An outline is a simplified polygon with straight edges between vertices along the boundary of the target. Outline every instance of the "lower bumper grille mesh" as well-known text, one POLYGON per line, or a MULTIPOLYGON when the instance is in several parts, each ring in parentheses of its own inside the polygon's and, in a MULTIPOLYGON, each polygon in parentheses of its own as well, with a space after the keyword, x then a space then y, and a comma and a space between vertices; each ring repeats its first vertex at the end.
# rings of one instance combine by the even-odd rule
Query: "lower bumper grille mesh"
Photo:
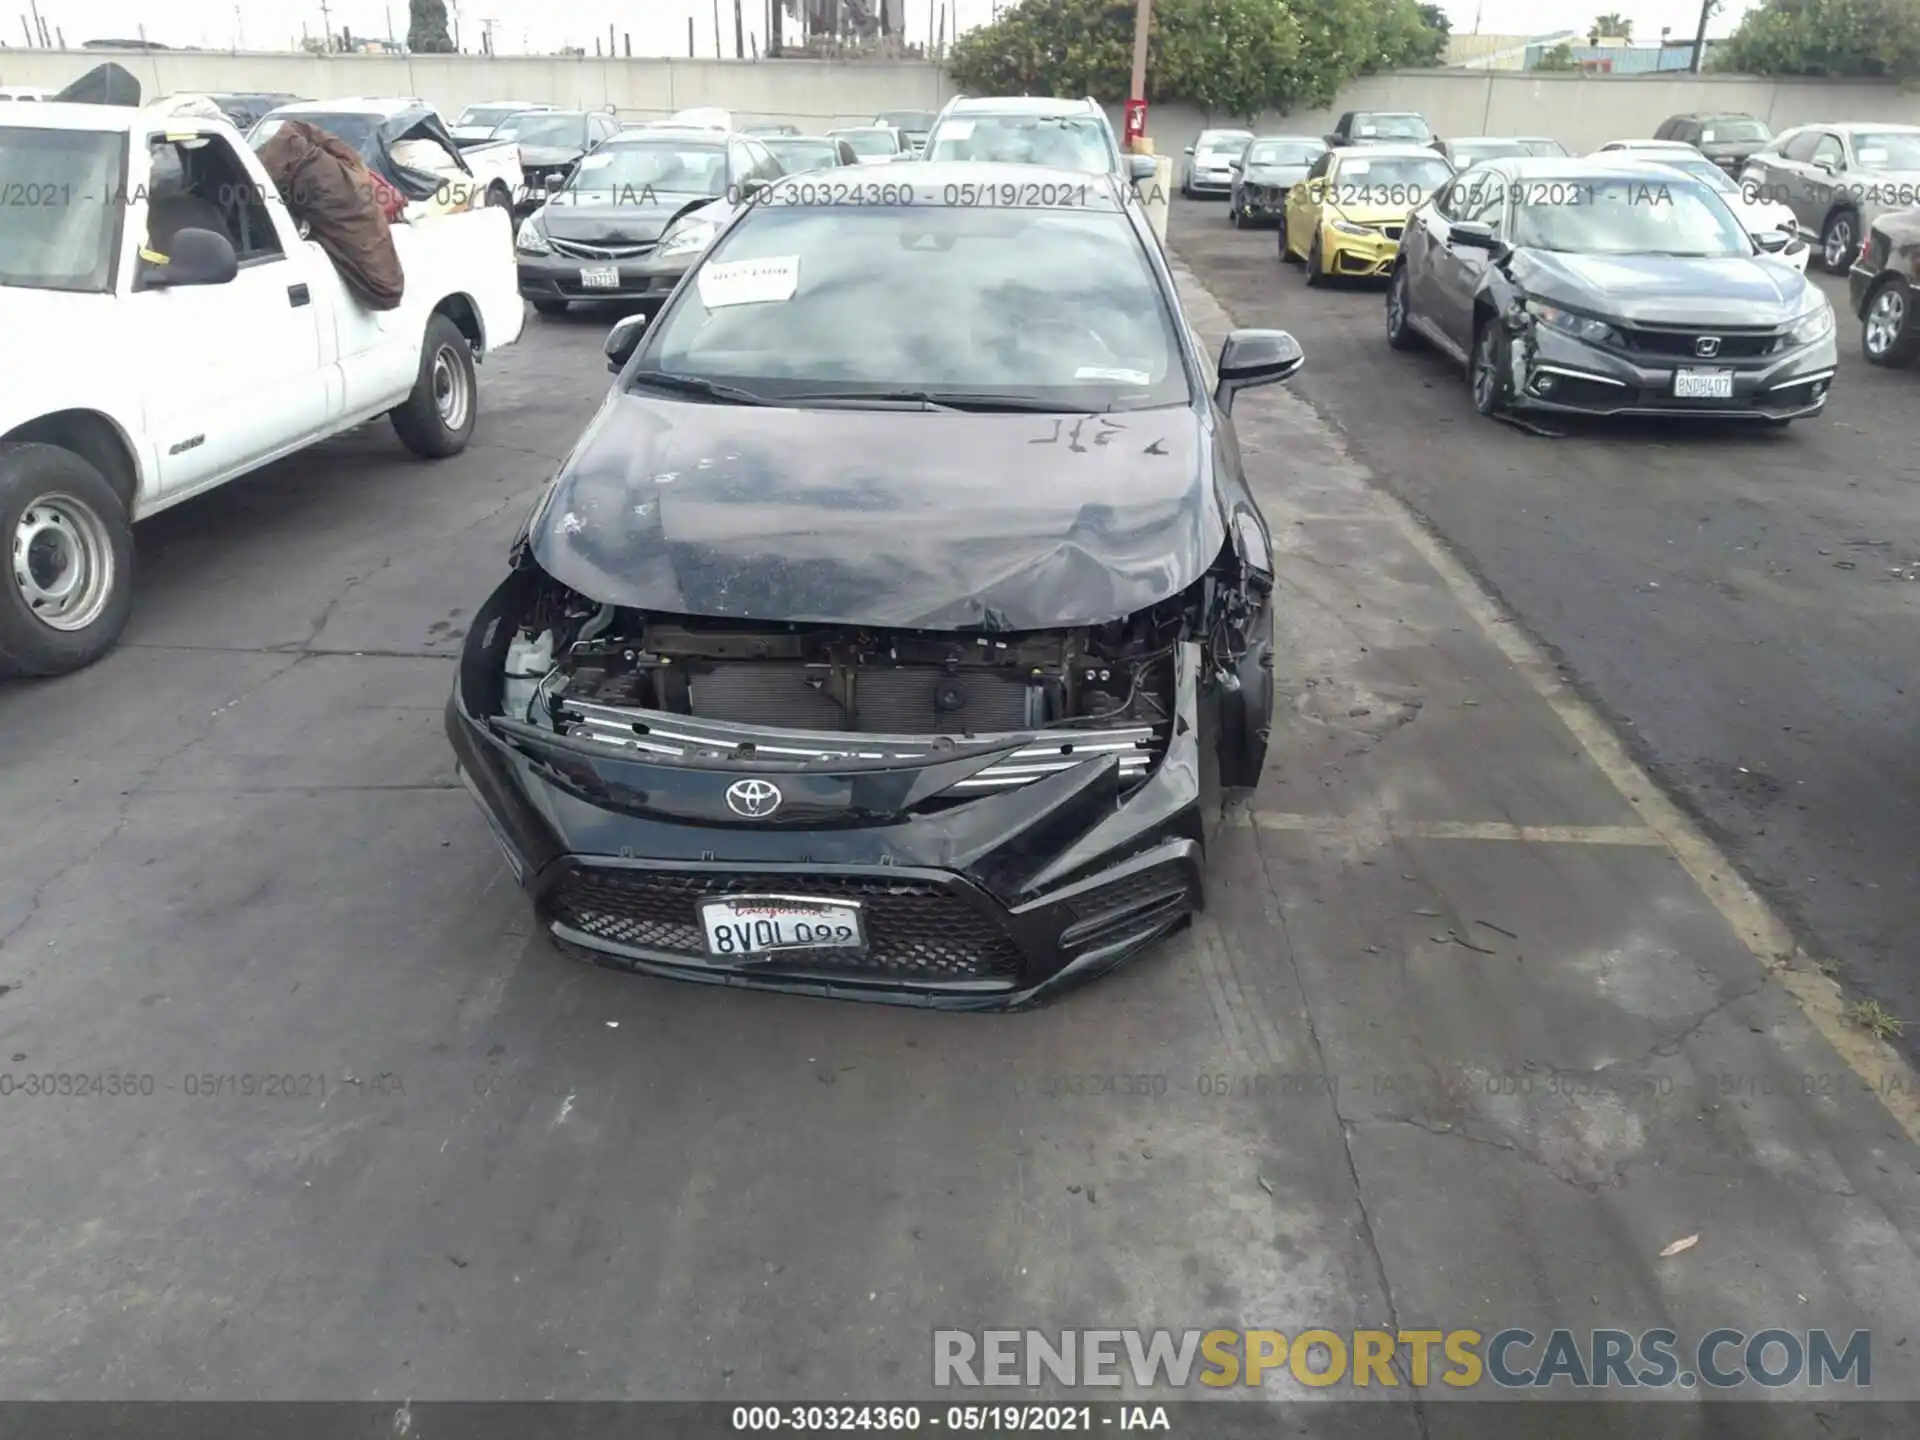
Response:
POLYGON ((859 901, 863 907, 869 947, 864 953, 800 952, 752 965, 755 970, 828 969, 906 980, 1012 980, 1022 968, 1023 954, 992 918, 958 895, 928 882, 864 876, 662 872, 578 869, 565 875, 546 902, 555 920, 594 939, 701 960, 707 955, 697 907, 698 901, 742 894, 793 893, 821 899, 859 901))

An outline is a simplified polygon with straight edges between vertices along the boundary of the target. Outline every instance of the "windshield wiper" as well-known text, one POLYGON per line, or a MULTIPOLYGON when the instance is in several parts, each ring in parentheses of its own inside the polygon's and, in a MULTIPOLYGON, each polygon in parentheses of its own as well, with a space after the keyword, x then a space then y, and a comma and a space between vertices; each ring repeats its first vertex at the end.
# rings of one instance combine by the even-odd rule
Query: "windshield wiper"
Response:
POLYGON ((1087 413, 1084 407, 1063 406, 1059 402, 1021 395, 981 392, 898 389, 881 391, 826 391, 792 394, 781 397, 781 402, 861 402, 916 404, 943 411, 1000 412, 1087 413))
POLYGON ((767 405, 777 403, 769 398, 752 391, 699 377, 680 375, 657 370, 643 369, 633 374, 633 383, 655 389, 694 395, 724 403, 747 405, 767 405))

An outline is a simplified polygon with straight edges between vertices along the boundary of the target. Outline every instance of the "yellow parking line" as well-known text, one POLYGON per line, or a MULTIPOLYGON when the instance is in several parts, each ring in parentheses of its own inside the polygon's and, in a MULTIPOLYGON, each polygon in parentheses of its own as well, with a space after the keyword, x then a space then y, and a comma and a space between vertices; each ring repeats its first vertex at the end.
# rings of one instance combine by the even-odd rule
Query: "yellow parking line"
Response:
POLYGON ((1504 615, 1466 569, 1396 496, 1380 492, 1400 530, 1437 572, 1448 589, 1531 688, 1548 705, 1625 800, 1680 863, 1733 930, 1845 1062, 1877 1096, 1912 1141, 1920 1145, 1920 1077, 1892 1046, 1866 1035, 1846 1020, 1843 995, 1835 981, 1818 971, 1787 928, 1719 850, 1656 785, 1599 715, 1563 681, 1550 659, 1504 615))
POLYGON ((1255 828, 1283 832, 1346 836, 1358 839, 1379 836, 1397 839, 1499 841, 1527 843, 1662 847, 1668 842, 1651 828, 1631 826, 1522 825, 1504 822, 1458 822, 1414 821, 1396 817, 1352 817, 1311 815, 1254 810, 1250 813, 1255 828))

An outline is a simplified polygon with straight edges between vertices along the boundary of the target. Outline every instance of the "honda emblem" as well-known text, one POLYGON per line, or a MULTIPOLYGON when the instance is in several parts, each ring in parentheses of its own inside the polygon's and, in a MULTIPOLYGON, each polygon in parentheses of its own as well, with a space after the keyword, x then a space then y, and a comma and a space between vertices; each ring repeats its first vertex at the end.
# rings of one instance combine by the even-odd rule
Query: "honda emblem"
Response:
POLYGON ((1713 358, 1718 355, 1721 344, 1720 336, 1702 336, 1697 338, 1694 343, 1694 354, 1700 358, 1713 358))

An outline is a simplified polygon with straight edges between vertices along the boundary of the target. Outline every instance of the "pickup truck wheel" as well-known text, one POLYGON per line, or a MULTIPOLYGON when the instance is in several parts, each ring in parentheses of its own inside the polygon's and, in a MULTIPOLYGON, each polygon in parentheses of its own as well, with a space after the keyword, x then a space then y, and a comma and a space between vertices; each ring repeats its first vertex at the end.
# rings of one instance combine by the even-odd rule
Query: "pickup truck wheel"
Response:
POLYGON ((475 370, 470 343, 449 318, 438 314, 430 317, 425 336, 420 371, 409 399, 390 413, 393 425, 403 444, 423 458, 445 458, 460 453, 468 444, 477 415, 475 370))
POLYGON ((570 303, 564 300, 546 299, 536 299, 531 302, 536 312, 543 316, 553 317, 567 314, 570 303))
POLYGON ((130 520, 121 499, 95 467, 71 451, 41 443, 0 443, 0 534, 7 538, 9 555, 4 592, 0 597, 0 676, 41 677, 70 673, 94 662, 115 644, 127 622, 132 604, 133 543, 130 520))

